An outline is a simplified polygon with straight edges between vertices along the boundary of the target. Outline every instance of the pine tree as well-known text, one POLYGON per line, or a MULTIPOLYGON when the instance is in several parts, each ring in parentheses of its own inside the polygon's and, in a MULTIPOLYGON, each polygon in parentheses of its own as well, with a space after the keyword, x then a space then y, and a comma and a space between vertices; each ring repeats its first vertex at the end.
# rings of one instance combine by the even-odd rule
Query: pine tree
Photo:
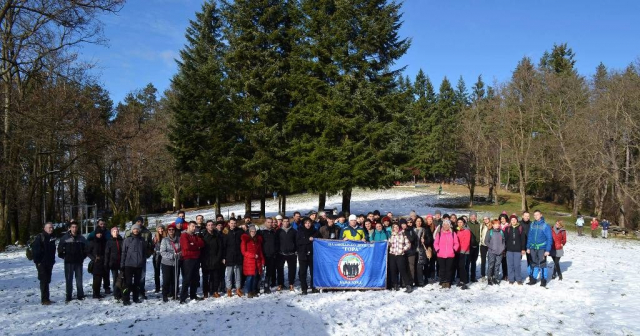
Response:
POLYGON ((295 14, 297 10, 294 2, 282 0, 239 0, 224 3, 224 16, 228 24, 225 31, 225 38, 229 45, 225 58, 230 86, 232 92, 231 99, 232 107, 240 123, 242 135, 238 159, 239 167, 243 176, 241 188, 245 195, 246 202, 250 202, 250 198, 253 192, 257 191, 263 201, 267 189, 278 189, 282 193, 286 193, 287 172, 289 167, 288 145, 284 138, 283 127, 292 105, 290 80, 291 56, 297 29, 295 14))
POLYGON ((173 113, 173 122, 170 127, 170 151, 175 158, 177 167, 180 171, 198 174, 211 181, 213 185, 219 186, 220 193, 233 188, 237 180, 234 156, 234 148, 238 142, 238 126, 228 103, 229 97, 222 58, 225 48, 221 34, 222 24, 220 12, 214 1, 204 3, 201 12, 196 13, 196 19, 191 21, 186 33, 187 43, 180 53, 178 64, 178 72, 172 80, 172 91, 169 95, 169 106, 173 113))
POLYGON ((432 84, 428 76, 427 77, 421 68, 416 76, 414 87, 414 91, 416 95, 416 100, 413 105, 411 110, 413 115, 414 122, 412 125, 411 137, 413 146, 411 156, 410 166, 419 170, 422 176, 426 178, 431 174, 430 168, 433 162, 430 148, 431 133, 435 124, 432 116, 435 111, 436 95, 432 84))
POLYGON ((339 2, 324 0, 317 1, 305 0, 302 5, 305 20, 303 24, 306 34, 301 53, 304 66, 298 74, 298 81, 306 83, 309 91, 301 98, 305 102, 294 108, 288 121, 290 134, 298 134, 293 142, 297 159, 292 165, 300 174, 300 181, 314 182, 308 184, 312 190, 335 193, 341 190, 343 194, 343 211, 349 212, 351 190, 355 187, 377 188, 391 186, 396 172, 392 166, 396 146, 392 146, 390 135, 394 129, 394 104, 398 101, 397 90, 399 70, 392 70, 394 63, 407 51, 409 40, 399 38, 398 31, 401 24, 400 5, 380 0, 354 0, 339 2))

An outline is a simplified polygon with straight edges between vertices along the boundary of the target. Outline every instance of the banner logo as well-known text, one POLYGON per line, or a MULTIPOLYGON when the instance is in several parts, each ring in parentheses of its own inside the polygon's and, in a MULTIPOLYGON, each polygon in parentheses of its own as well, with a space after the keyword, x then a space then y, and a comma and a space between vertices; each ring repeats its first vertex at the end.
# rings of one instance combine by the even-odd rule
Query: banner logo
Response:
POLYGON ((360 278, 364 272, 365 266, 364 260, 356 253, 348 253, 341 257, 338 263, 338 270, 341 276, 346 280, 356 280, 360 278))

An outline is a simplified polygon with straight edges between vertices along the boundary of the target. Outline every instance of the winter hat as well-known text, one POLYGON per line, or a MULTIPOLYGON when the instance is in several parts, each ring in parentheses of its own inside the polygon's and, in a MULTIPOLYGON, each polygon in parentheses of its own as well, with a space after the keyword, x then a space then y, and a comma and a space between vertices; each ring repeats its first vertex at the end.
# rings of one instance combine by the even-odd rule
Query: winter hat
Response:
POLYGON ((161 228, 161 229, 165 230, 166 229, 164 225, 162 224, 160 224, 156 226, 156 230, 161 228))
POLYGON ((167 230, 171 229, 175 229, 173 230, 177 229, 176 225, 175 223, 171 223, 171 224, 167 226, 167 230))
POLYGON ((441 215, 441 211, 440 210, 436 210, 435 213, 435 215, 441 215))
POLYGON ((433 215, 429 214, 427 214, 426 219, 431 218, 433 219, 433 215))
POLYGON ((509 219, 509 223, 511 220, 512 219, 516 218, 514 219, 518 220, 518 216, 514 214, 515 215, 511 215, 509 219))
POLYGON ((407 224, 407 220, 405 218, 401 218, 399 221, 399 223, 400 225, 405 224, 407 224))
POLYGON ((391 219, 389 217, 385 216, 386 217, 383 217, 381 221, 383 222, 388 221, 386 222, 391 222, 391 219))
POLYGON ((139 221, 142 223, 144 223, 144 220, 142 216, 138 216, 133 222, 133 223, 137 223, 139 221))
POLYGON ((185 220, 182 218, 178 217, 175 222, 176 225, 185 223, 185 220))
POLYGON ((477 216, 477 212, 475 211, 471 211, 469 216, 475 216, 473 215, 477 216))
POLYGON ((446 214, 446 213, 441 217, 444 219, 449 219, 450 218, 449 214, 446 214))
POLYGON ((97 227, 99 228, 96 228, 95 233, 96 237, 98 234, 102 234, 104 237, 104 231, 101 227, 97 227))
POLYGON ((281 220, 284 218, 280 215, 278 215, 274 218, 276 218, 276 220, 281 220))
POLYGON ((141 225, 137 224, 134 224, 132 227, 131 231, 132 229, 132 231, 136 229, 141 230, 141 225))
POLYGON ((504 211, 500 214, 507 215, 507 213, 508 212, 504 211))
POLYGON ((448 219, 444 219, 442 225, 445 226, 443 225, 447 224, 451 225, 451 221, 448 219))
MULTIPOLYGON (((356 215, 353 214, 349 216, 349 221, 356 220, 357 220, 357 219, 356 215)), ((344 215, 340 216, 338 217, 344 217, 344 215)))

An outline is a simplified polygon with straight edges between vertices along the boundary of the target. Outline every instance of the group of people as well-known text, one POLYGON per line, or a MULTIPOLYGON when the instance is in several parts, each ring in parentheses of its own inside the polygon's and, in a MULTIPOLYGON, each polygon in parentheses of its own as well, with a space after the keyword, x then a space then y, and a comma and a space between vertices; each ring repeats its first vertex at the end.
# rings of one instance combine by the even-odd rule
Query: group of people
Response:
POLYGON ((539 276, 542 287, 548 282, 547 257, 552 256, 554 263, 552 278, 563 279, 559 263, 567 238, 562 221, 557 221, 553 227, 547 224, 539 211, 535 211, 533 223, 527 211, 520 217, 503 213, 496 220, 486 216, 480 224, 474 211, 467 216, 442 215, 440 211, 421 217, 413 210, 407 218, 397 218, 390 212, 383 217, 377 210, 364 215, 326 214, 313 211, 304 218, 296 211, 291 218, 279 215, 265 220, 263 225, 254 225, 249 215, 240 220, 232 216, 226 222, 222 215, 217 215, 215 220, 207 220, 201 215, 196 216, 195 221, 185 221, 185 212, 179 212, 177 219, 168 226, 158 225, 154 234, 146 227, 142 216, 122 236, 117 226, 107 230, 105 221, 99 219, 97 228, 86 237, 80 234, 77 223, 71 222, 67 233, 61 238, 57 248, 51 223, 47 223, 32 245, 34 258, 40 283, 42 305, 50 305, 49 286, 56 251, 64 263, 67 302, 72 300, 74 277, 77 300, 84 300, 82 281, 84 259, 90 258, 89 271, 93 276, 93 298, 104 298, 100 290, 126 305, 146 299, 145 289, 147 260, 151 257, 154 270, 155 293, 161 293, 164 302, 174 299, 184 303, 190 300, 238 296, 252 298, 262 294, 285 290, 285 263, 288 269, 287 286, 293 292, 297 273, 302 295, 319 292, 313 285, 313 239, 349 240, 373 243, 386 241, 388 246, 387 289, 398 290, 403 286, 408 292, 436 281, 444 288, 450 288, 457 278, 461 290, 478 281, 477 261, 480 257, 480 277, 493 286, 507 280, 511 284, 524 284, 520 261, 526 255, 529 285, 536 284, 539 276), (201 286, 203 297, 197 296, 201 286))
MULTIPOLYGON (((597 218, 593 217, 590 224, 592 238, 597 238, 597 232, 598 228, 601 228, 601 235, 604 239, 608 238, 608 231, 611 225, 607 219, 603 219, 600 223, 597 218)), ((584 236, 583 232, 585 223, 583 215, 579 215, 576 221, 576 225, 578 236, 584 236)))

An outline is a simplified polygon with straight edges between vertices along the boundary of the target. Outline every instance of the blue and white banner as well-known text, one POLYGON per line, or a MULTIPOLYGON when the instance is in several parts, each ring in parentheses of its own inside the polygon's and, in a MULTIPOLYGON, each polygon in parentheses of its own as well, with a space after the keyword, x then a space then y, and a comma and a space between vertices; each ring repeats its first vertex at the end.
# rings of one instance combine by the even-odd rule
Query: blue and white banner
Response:
POLYGON ((320 288, 346 289, 350 288, 359 289, 386 289, 387 271, 387 242, 381 242, 369 243, 353 241, 346 241, 315 239, 313 242, 314 266, 313 282, 315 287, 320 288))

